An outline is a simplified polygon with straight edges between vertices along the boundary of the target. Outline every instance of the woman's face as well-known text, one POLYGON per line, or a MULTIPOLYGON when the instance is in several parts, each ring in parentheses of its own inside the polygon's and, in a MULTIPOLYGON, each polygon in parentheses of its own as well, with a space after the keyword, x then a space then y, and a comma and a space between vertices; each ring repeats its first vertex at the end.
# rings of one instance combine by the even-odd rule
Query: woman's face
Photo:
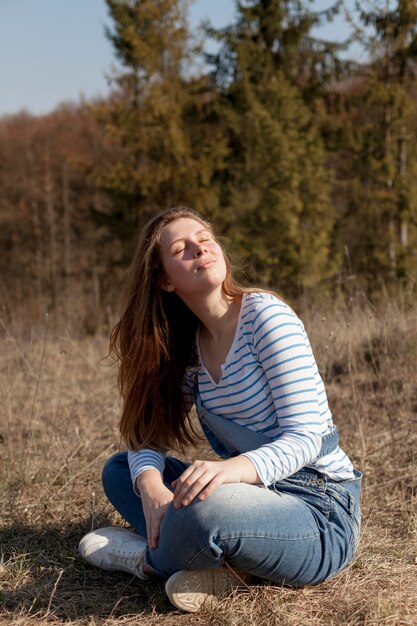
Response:
POLYGON ((186 298, 197 294, 201 295, 206 294, 221 286, 226 276, 226 265, 222 249, 216 241, 210 231, 201 223, 195 219, 183 217, 177 219, 169 224, 163 229, 160 242, 160 254, 164 272, 164 278, 162 284, 163 289, 176 292, 181 298, 186 298))

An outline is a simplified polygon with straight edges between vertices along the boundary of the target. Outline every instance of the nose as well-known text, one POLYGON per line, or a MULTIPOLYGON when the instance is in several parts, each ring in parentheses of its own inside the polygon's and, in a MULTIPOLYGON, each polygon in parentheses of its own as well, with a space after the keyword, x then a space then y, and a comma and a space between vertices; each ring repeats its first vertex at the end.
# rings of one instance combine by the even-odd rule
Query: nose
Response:
POLYGON ((194 255, 196 258, 200 257, 203 253, 205 249, 202 243, 197 243, 195 247, 194 255))

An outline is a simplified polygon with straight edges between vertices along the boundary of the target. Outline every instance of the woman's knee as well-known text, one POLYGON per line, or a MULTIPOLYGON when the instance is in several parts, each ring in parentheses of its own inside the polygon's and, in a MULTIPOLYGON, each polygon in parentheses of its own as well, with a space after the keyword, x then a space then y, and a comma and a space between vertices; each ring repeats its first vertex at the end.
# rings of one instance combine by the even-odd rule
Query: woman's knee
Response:
POLYGON ((196 499, 191 503, 178 509, 171 503, 168 508, 162 521, 157 549, 151 551, 148 563, 164 576, 169 576, 176 571, 183 569, 195 569, 194 565, 198 559, 199 569, 203 569, 216 566, 221 564, 223 552, 220 543, 220 536, 222 532, 223 508, 219 508, 220 493, 214 496, 214 494, 205 500, 196 499))
POLYGON ((183 534, 185 542, 192 528, 192 536, 199 537, 203 542, 208 540, 212 536, 218 534, 225 530, 230 526, 234 527, 238 510, 242 511, 244 504, 241 498, 236 493, 237 485, 228 484, 220 487, 205 500, 194 499, 191 504, 177 509, 172 504, 168 509, 164 518, 164 523, 167 528, 175 528, 177 533, 183 534))
POLYGON ((118 452, 110 457, 105 463, 102 470, 102 486, 106 494, 115 481, 115 477, 119 476, 121 471, 128 471, 127 454, 126 452, 118 452))

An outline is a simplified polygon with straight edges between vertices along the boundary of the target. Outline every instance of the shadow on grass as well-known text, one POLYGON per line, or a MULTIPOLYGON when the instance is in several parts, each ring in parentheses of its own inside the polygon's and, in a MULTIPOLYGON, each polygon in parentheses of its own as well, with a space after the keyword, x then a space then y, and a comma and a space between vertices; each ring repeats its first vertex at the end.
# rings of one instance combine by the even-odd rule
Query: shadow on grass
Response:
MULTIPOLYGON (((162 582, 147 583, 123 573, 103 571, 90 566, 79 557, 77 545, 80 539, 89 529, 83 524, 74 524, 41 528, 17 523, 0 530, 0 605, 8 614, 23 615, 52 616, 65 622, 89 617, 112 618, 135 614, 166 614, 174 610, 165 596, 162 582)), ((111 525, 110 520, 102 519, 99 526, 111 525)))

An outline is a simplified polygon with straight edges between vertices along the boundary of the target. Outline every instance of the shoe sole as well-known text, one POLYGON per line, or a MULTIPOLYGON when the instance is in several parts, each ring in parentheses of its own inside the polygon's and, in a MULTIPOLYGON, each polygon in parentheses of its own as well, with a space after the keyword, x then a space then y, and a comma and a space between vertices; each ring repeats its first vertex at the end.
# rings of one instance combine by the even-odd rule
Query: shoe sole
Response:
POLYGON ((218 603, 221 598, 228 594, 232 589, 242 585, 241 581, 227 568, 214 569, 193 571, 189 570, 179 571, 172 575, 165 584, 166 593, 172 604, 176 607, 187 612, 197 612, 202 606, 211 608, 218 603))

